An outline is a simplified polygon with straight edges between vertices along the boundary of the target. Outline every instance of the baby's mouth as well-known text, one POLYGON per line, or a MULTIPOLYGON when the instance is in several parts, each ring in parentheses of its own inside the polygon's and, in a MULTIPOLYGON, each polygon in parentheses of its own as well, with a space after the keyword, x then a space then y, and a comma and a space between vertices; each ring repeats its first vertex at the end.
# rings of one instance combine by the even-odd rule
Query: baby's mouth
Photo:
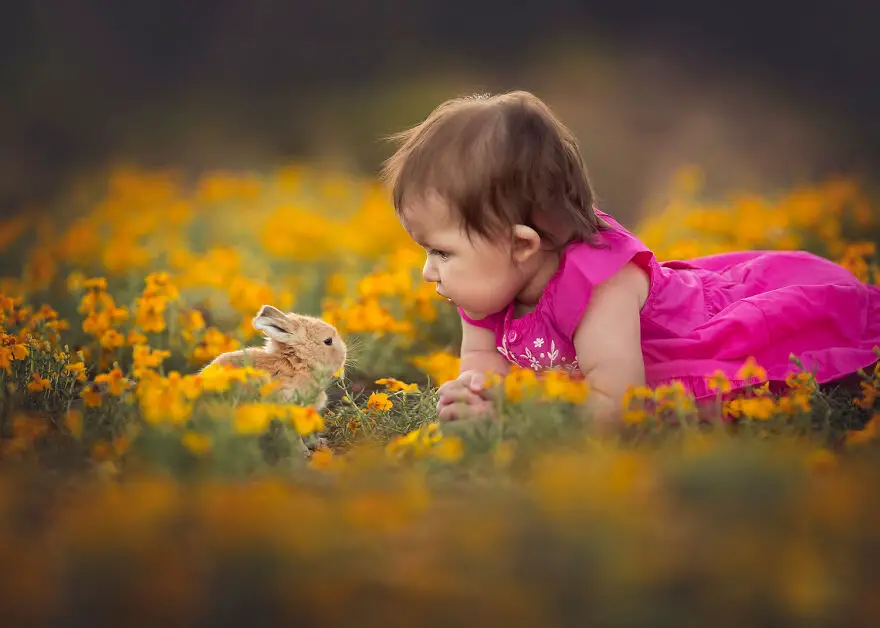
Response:
POLYGON ((447 297, 438 289, 436 291, 438 295, 449 303, 454 305, 454 301, 451 298, 447 297))

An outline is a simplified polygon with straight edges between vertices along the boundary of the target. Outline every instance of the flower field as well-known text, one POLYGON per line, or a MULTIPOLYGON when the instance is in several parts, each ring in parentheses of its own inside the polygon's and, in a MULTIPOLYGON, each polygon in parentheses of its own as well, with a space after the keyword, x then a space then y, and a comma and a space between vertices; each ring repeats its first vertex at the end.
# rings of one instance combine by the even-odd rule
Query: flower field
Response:
MULTIPOLYGON (((585 625, 872 625, 880 619, 876 563, 880 558, 880 520, 877 401, 880 372, 863 372, 853 390, 817 387, 808 371, 792 375, 783 394, 773 395, 762 385, 762 365, 747 360, 740 374, 755 384, 737 399, 724 396, 729 381, 716 377, 716 421, 698 422, 693 401, 675 386, 629 391, 625 429, 612 435, 593 431, 577 412, 589 387, 556 373, 543 377, 518 369, 494 383, 497 419, 438 425, 435 387, 457 375, 458 314, 419 278, 423 255, 398 224, 384 190, 372 180, 292 164, 270 173, 216 172, 191 180, 176 172, 124 169, 79 184, 59 206, 25 210, 0 228, 0 610, 11 626, 119 622, 129 625, 235 625, 272 619, 298 625, 585 625), (329 379, 327 406, 317 411, 308 397, 286 400, 272 374, 255 368, 207 366, 218 354, 264 343, 251 321, 264 304, 321 318, 337 327, 348 347, 347 364, 329 379)), ((682 170, 666 203, 633 228, 662 260, 740 249, 804 248, 838 261, 867 282, 878 282, 875 245, 880 237, 875 201, 853 181, 831 180, 765 197, 742 193, 718 201, 701 197, 698 170, 682 170)))

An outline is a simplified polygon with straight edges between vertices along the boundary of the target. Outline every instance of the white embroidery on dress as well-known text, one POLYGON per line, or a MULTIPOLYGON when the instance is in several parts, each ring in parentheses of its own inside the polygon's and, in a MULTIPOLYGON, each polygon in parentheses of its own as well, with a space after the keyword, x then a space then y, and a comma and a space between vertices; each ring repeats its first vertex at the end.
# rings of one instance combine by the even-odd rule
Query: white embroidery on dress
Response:
POLYGON ((533 355, 530 349, 527 346, 525 349, 525 353, 520 355, 520 357, 525 358, 529 362, 528 366, 534 370, 537 371, 541 369, 542 365, 538 358, 533 355))
MULTIPOLYGON (((560 356, 560 350, 551 338, 550 352, 542 352, 536 357, 528 346, 525 346, 525 352, 517 355, 509 346, 506 332, 501 339, 501 346, 495 347, 506 360, 523 368, 529 368, 535 371, 561 369, 567 372, 569 376, 580 376, 579 362, 576 356, 569 364, 566 356, 560 356)), ((534 339, 532 345, 540 349, 545 343, 544 337, 534 339)))
POLYGON ((559 350, 557 349, 555 344, 555 340, 551 340, 551 350, 548 354, 550 361, 549 367, 554 365, 554 361, 558 358, 559 354, 559 350))
POLYGON ((496 347, 500 354, 506 359, 510 362, 517 363, 518 365, 518 362, 513 354, 508 350, 507 343, 507 335, 505 332, 502 336, 502 346, 498 346, 496 347))

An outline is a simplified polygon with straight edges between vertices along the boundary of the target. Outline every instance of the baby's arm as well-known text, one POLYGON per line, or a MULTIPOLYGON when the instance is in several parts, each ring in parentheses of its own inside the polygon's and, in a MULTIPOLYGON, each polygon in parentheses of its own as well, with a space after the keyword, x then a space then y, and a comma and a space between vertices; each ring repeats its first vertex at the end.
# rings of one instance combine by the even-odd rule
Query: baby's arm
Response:
POLYGON ((491 410, 491 403, 484 393, 484 386, 487 372, 494 372, 504 376, 508 369, 508 363, 497 350, 495 336, 491 330, 474 326, 462 319, 462 339, 459 377, 442 385, 438 390, 438 415, 441 420, 456 420, 464 414, 485 414, 491 410))
POLYGON ((586 407, 588 414, 598 421, 617 419, 621 416, 622 397, 629 386, 643 386, 645 382, 645 368, 641 349, 640 324, 641 295, 647 280, 643 271, 633 264, 629 264, 608 280, 595 287, 586 310, 574 334, 574 343, 580 368, 590 386, 586 407))
POLYGON ((462 335, 460 369, 461 373, 474 370, 483 373, 490 371, 505 375, 509 368, 506 359, 497 351, 495 333, 491 330, 473 325, 462 319, 462 335))

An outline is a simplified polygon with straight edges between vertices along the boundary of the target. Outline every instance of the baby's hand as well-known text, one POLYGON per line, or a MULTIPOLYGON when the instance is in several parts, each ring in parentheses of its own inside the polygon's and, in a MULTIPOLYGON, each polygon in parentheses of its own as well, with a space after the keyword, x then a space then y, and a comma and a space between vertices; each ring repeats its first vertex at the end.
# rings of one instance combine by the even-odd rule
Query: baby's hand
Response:
POLYGON ((474 418, 484 416, 491 416, 494 405, 485 387, 486 377, 478 371, 465 371, 457 378, 443 384, 438 390, 438 416, 440 420, 449 421, 465 418, 474 418))

